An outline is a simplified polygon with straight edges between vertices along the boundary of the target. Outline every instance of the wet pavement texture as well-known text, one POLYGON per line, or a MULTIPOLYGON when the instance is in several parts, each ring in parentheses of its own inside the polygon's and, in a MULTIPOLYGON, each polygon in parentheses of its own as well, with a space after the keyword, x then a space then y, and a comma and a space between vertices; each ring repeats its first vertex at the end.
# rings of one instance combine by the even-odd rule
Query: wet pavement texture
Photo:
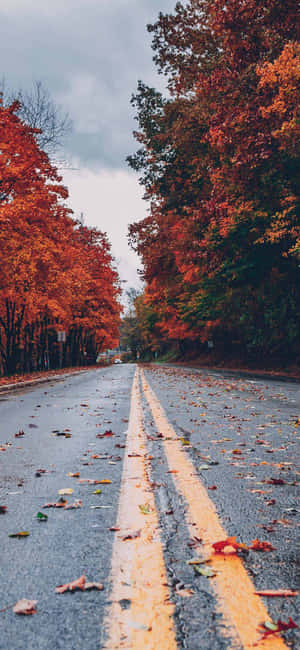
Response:
MULTIPOLYGON (((40 650, 52 647, 68 650, 90 650, 100 647, 101 627, 110 592, 109 575, 114 532, 108 530, 116 524, 124 452, 130 407, 130 394, 135 365, 117 365, 22 390, 15 390, 0 397, 0 505, 7 505, 7 513, 0 516, 1 570, 1 610, 23 597, 38 600, 36 616, 15 616, 10 608, 0 614, 0 650, 40 650), (55 586, 77 579, 84 573, 89 581, 103 582, 105 589, 101 591, 55 594, 55 586), (73 494, 65 497, 69 503, 82 499, 82 507, 74 510, 42 509, 43 504, 59 500, 58 489, 73 488, 73 494), (111 480, 109 484, 91 485, 66 475, 78 472, 81 479, 111 480), (22 530, 30 532, 30 537, 12 540, 8 535, 22 530), (49 516, 47 522, 39 522, 35 516, 40 510, 49 516), (22 429, 25 436, 14 437, 22 429)), ((295 589, 300 586, 297 580, 297 540, 299 536, 299 504, 297 454, 299 448, 300 384, 281 381, 232 376, 225 373, 181 368, 164 365, 144 365, 145 376, 161 403, 171 424, 184 443, 184 447, 217 509, 220 519, 228 534, 247 544, 256 539, 271 542, 275 550, 267 553, 251 552, 244 556, 244 563, 257 589, 295 589)), ((177 493, 166 463, 163 448, 147 404, 143 398, 143 418, 148 441, 147 452, 153 456, 149 470, 159 515, 170 594, 175 606, 174 618, 176 627, 178 648, 217 650, 241 646, 232 644, 217 609, 209 579, 197 575, 186 562, 195 555, 185 522, 185 502, 177 493), (180 590, 194 590, 192 597, 182 597, 180 590)), ((263 600, 273 620, 293 618, 297 622, 297 598, 272 598, 263 600)), ((298 630, 286 633, 285 638, 293 649, 299 646, 298 630)))
MULTIPOLYGON (((205 370, 185 369, 166 365, 156 366, 144 365, 145 376, 164 409, 170 423, 183 442, 185 452, 189 455, 200 478, 215 505, 222 524, 230 536, 237 536, 237 541, 248 544, 253 540, 269 541, 276 550, 269 552, 250 552, 244 556, 244 564, 257 590, 299 589, 299 444, 300 384, 241 377, 205 370)), ((207 578, 194 575, 192 566, 186 569, 183 559, 189 552, 189 560, 193 555, 184 526, 185 504, 179 501, 165 461, 161 440, 157 439, 151 446, 153 479, 163 484, 155 489, 156 500, 166 504, 160 508, 163 534, 165 539, 166 564, 172 582, 177 614, 181 618, 177 608, 189 610, 181 627, 181 645, 188 648, 224 648, 222 618, 213 610, 213 596, 207 578), (194 589, 197 595, 182 605, 176 591, 176 581, 182 586, 194 589), (182 532, 177 534, 177 524, 182 532)), ((264 598, 265 605, 274 621, 280 618, 286 622, 290 616, 296 621, 299 610, 299 597, 293 598, 264 598)), ((152 437, 157 434, 152 417, 144 402, 145 424, 152 437)), ((299 647, 300 641, 299 631, 285 634, 293 649, 299 647)))
POLYGON ((98 647, 105 604, 109 594, 108 581, 114 533, 108 530, 116 522, 122 465, 129 412, 131 384, 134 372, 134 366, 122 366, 96 370, 80 376, 71 377, 38 387, 11 392, 0 398, 0 443, 7 451, 0 451, 0 505, 7 505, 7 513, 0 516, 1 562, 1 610, 22 598, 37 599, 37 614, 30 616, 16 616, 11 609, 0 614, 0 648, 4 650, 38 650, 46 648, 82 649, 89 650, 98 647), (79 578, 83 573, 88 580, 104 583, 104 591, 81 592, 56 594, 55 587, 79 578), (58 489, 73 488, 73 495, 64 497, 69 504, 82 499, 82 507, 74 510, 41 507, 46 503, 59 501, 58 489), (96 485, 82 484, 66 474, 80 471, 80 478, 109 479, 113 483, 96 485), (9 534, 27 530, 31 535, 25 539, 9 538, 9 534), (48 515, 47 522, 39 522, 35 516, 40 511, 48 515), (111 430, 115 435, 101 438, 95 437, 111 430), (14 437, 20 430, 24 430, 24 436, 14 437), (93 494, 96 489, 101 489, 101 495, 93 494), (92 459, 95 454, 105 458, 92 459), (54 431, 72 436, 57 435, 54 431), (107 507, 99 509, 93 508, 100 505, 107 507))

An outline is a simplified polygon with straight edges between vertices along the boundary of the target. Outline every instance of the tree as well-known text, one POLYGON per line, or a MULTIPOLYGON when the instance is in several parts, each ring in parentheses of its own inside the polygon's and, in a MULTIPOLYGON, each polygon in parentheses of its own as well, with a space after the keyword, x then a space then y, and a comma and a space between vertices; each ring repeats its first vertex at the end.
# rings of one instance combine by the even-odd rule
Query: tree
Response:
POLYGON ((57 330, 65 330, 68 335, 65 358, 70 363, 81 363, 89 353, 91 361, 95 361, 98 352, 106 346, 110 347, 117 342, 120 313, 118 277, 110 253, 110 246, 105 235, 95 229, 90 229, 73 220, 71 210, 64 204, 68 194, 55 167, 51 164, 47 155, 38 145, 35 130, 23 122, 18 115, 19 103, 15 102, 7 108, 0 104, 0 352, 3 370, 7 375, 19 370, 31 370, 43 366, 45 358, 55 366, 58 362, 57 330))
POLYGON ((61 146, 64 139, 71 130, 72 124, 68 114, 63 112, 61 108, 52 99, 48 90, 41 81, 35 81, 31 90, 21 90, 13 91, 6 89, 4 81, 2 83, 2 97, 4 106, 8 106, 17 100, 19 104, 17 113, 22 121, 35 130, 35 134, 39 147, 50 155, 53 155, 61 146))
POLYGON ((224 344, 236 339, 244 351, 275 353, 296 351, 299 332, 299 180, 299 32, 299 7, 292 1, 267 0, 263 4, 252 0, 190 0, 185 6, 179 1, 173 14, 160 14, 157 22, 148 28, 153 35, 154 59, 160 72, 167 76, 170 97, 166 99, 141 83, 133 99, 140 128, 135 137, 141 146, 136 155, 129 157, 129 164, 143 174, 141 178, 151 207, 149 217, 130 226, 130 241, 144 261, 145 295, 158 316, 158 325, 170 340, 206 340, 213 335, 224 344))

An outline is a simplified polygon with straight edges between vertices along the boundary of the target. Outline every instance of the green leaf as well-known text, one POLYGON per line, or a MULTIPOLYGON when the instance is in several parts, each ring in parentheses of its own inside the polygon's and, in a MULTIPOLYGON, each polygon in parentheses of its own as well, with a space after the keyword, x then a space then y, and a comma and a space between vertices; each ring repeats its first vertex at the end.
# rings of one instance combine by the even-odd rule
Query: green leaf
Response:
POLYGON ((216 572, 210 567, 195 565, 193 565, 194 567, 195 572, 207 578, 213 577, 216 576, 216 572))
POLYGON ((150 513, 151 512, 151 508, 150 508, 149 504, 144 504, 146 505, 139 505, 139 508, 142 513, 146 515, 150 513))
POLYGON ((48 520, 48 516, 45 514, 41 512, 38 512, 36 516, 39 521, 46 521, 48 520))
POLYGON ((270 630, 272 631, 276 631, 278 627, 279 626, 271 621, 265 621, 263 624, 265 628, 270 630))

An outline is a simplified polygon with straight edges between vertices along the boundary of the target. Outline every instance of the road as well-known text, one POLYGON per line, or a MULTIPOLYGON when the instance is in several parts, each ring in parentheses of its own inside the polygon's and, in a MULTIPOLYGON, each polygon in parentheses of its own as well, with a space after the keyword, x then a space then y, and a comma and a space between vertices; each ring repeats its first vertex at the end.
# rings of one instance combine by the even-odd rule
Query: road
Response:
POLYGON ((116 365, 0 395, 0 505, 8 507, 0 517, 1 561, 0 650, 63 648, 69 650, 104 648, 218 650, 229 648, 299 648, 299 630, 295 628, 262 641, 257 625, 267 620, 297 621, 297 597, 270 597, 254 595, 257 590, 297 590, 297 543, 299 524, 296 459, 299 442, 299 383, 234 376, 227 373, 163 366, 116 365), (102 583, 105 589, 56 593, 54 588, 83 576, 90 582, 102 583), (36 615, 17 616, 11 607, 22 598, 37 600, 36 615), (232 536, 248 548, 240 549, 227 545, 220 553, 211 545, 232 536), (81 508, 44 508, 47 503, 56 503, 63 497, 69 506, 81 500, 81 508), (8 535, 24 531, 31 535, 15 539, 8 535), (38 511, 48 515, 46 522, 36 519, 38 511), (72 488, 73 494, 61 496, 58 491, 72 488), (254 540, 267 543, 261 551, 254 540))

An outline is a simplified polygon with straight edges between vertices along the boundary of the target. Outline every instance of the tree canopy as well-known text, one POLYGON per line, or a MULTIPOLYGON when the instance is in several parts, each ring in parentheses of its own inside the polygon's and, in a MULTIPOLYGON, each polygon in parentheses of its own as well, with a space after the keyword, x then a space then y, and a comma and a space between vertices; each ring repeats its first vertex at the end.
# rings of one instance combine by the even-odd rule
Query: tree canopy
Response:
POLYGON ((300 83, 299 5, 292 0, 264 0, 191 0, 185 4, 178 2, 172 14, 160 14, 156 23, 147 27, 153 38, 154 60, 160 73, 166 76, 169 94, 165 96, 140 82, 132 101, 136 109, 139 127, 135 134, 140 147, 127 161, 138 172, 150 205, 149 216, 130 226, 130 242, 143 259, 146 285, 145 299, 155 312, 161 333, 171 341, 204 342, 212 338, 229 350, 236 343, 245 353, 266 354, 299 354, 300 292, 299 256, 300 251, 299 187, 300 83))

